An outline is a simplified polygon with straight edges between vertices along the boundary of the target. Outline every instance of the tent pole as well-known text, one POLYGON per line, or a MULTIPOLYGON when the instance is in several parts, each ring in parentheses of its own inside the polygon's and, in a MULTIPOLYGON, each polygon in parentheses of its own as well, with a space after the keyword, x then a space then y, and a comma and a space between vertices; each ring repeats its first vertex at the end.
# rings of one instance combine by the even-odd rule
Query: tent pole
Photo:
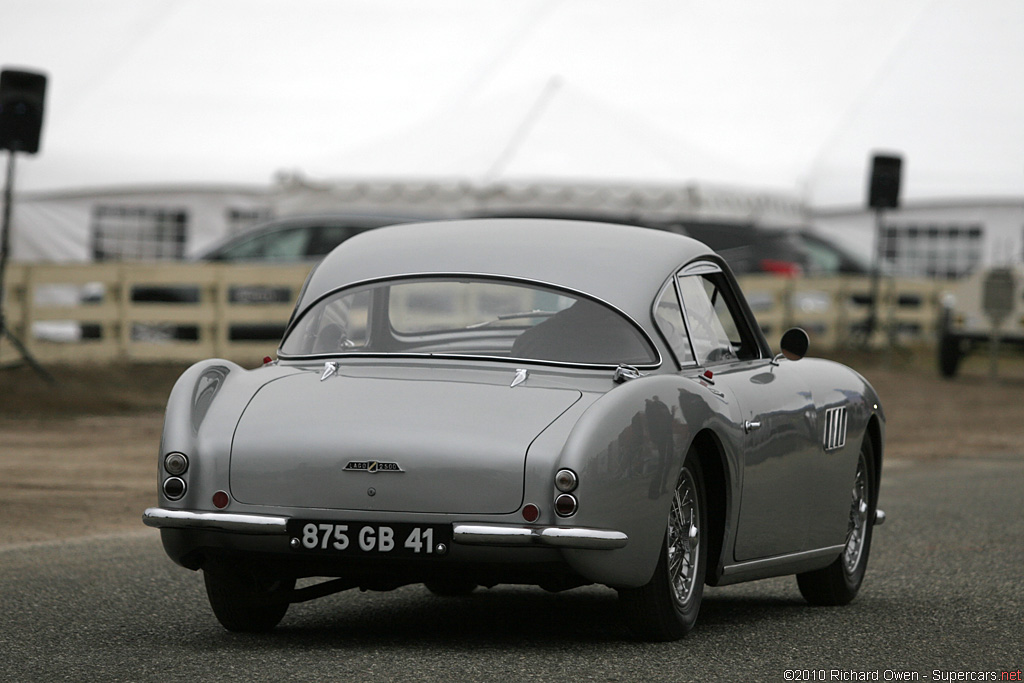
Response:
POLYGON ((875 215, 874 246, 872 260, 871 276, 870 303, 869 315, 866 324, 864 343, 865 348, 870 348, 872 339, 879 324, 879 306, 881 271, 882 230, 883 220, 883 212, 882 208, 876 208, 875 215))

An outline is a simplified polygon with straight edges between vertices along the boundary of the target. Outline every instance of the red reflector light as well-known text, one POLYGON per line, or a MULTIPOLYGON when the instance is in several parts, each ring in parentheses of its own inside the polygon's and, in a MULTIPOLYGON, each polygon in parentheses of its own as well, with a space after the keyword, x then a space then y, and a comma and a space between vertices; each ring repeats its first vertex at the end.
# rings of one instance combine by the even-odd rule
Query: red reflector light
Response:
POLYGON ((525 520, 530 523, 536 522, 540 515, 540 510, 535 504, 526 504, 522 510, 522 515, 525 520))
POLYGON ((213 496, 212 501, 214 506, 219 509, 223 509, 228 506, 229 502, 229 498, 228 494, 224 491, 217 491, 213 496))
POLYGON ((274 360, 269 356, 265 356, 263 359, 263 365, 266 365, 272 362, 274 360))

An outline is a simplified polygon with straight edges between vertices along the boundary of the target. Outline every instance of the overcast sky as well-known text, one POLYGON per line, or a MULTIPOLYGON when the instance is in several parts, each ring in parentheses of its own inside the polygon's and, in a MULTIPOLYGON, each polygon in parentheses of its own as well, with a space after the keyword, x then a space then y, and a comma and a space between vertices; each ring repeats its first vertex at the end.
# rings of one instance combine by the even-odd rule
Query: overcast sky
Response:
POLYGON ((19 191, 138 184, 198 183, 267 184, 281 170, 298 171, 316 180, 361 177, 443 177, 479 182, 528 178, 711 183, 792 192, 821 207, 863 203, 868 161, 873 150, 898 152, 905 156, 904 198, 1024 196, 1024 2, 1017 0, 702 1, 694 0, 444 0, 206 0, 4 0, 0 7, 0 65, 46 71, 50 84, 41 154, 19 160, 19 191))

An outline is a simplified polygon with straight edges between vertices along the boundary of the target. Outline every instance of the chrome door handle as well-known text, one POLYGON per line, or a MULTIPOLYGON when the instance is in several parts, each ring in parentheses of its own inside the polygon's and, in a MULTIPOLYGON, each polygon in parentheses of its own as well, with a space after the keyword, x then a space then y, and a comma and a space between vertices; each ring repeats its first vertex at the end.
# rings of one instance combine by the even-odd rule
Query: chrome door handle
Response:
POLYGON ((748 434, 752 431, 760 428, 763 424, 759 421, 752 421, 748 420, 743 423, 744 432, 748 434))

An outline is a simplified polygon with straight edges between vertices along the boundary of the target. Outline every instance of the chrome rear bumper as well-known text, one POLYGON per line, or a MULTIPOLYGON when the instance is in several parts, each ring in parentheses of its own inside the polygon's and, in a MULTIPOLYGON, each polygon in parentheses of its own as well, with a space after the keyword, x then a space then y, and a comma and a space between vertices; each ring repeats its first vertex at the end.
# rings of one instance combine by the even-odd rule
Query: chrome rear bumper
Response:
POLYGON ((143 515, 143 523, 148 526, 158 528, 214 530, 245 534, 264 535, 286 535, 287 518, 245 514, 182 511, 159 508, 147 508, 143 515))
POLYGON ((628 541, 627 534, 617 531, 577 527, 540 527, 464 524, 454 524, 453 542, 466 545, 507 546, 517 546, 536 545, 578 549, 593 549, 610 550, 624 547, 628 541))
MULTIPOLYGON (((520 546, 544 546, 561 548, 610 550, 624 547, 628 541, 627 534, 617 531, 578 527, 544 527, 456 523, 453 527, 453 542, 462 545, 515 547, 520 546)), ((143 515, 143 523, 148 526, 163 529, 189 529, 223 531, 242 534, 263 535, 287 535, 287 518, 260 515, 172 510, 160 508, 147 508, 143 515)))

